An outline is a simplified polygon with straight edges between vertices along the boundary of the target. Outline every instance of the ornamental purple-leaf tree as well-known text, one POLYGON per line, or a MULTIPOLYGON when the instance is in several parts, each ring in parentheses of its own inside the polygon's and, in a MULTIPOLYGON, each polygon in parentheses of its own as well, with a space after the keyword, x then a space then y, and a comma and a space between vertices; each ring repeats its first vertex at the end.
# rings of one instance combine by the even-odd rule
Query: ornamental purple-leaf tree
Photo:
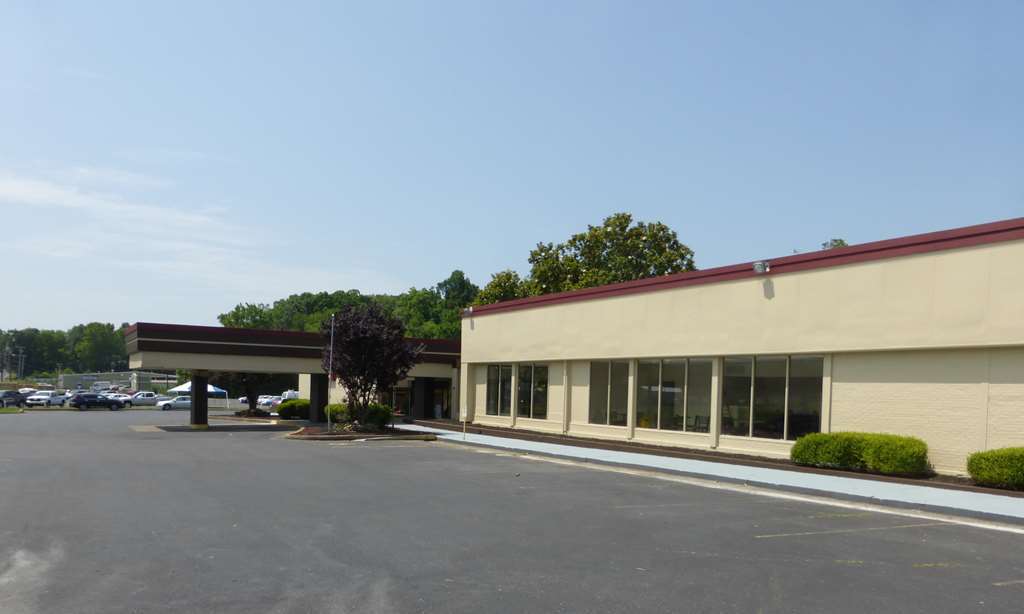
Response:
POLYGON ((351 415, 361 424, 366 424, 368 409, 377 391, 388 390, 404 379, 415 363, 422 348, 413 345, 405 339, 405 330, 402 322, 385 311, 381 306, 373 302, 363 305, 346 305, 336 313, 334 321, 333 366, 331 363, 331 319, 326 319, 321 330, 325 343, 323 354, 323 367, 346 389, 351 415))

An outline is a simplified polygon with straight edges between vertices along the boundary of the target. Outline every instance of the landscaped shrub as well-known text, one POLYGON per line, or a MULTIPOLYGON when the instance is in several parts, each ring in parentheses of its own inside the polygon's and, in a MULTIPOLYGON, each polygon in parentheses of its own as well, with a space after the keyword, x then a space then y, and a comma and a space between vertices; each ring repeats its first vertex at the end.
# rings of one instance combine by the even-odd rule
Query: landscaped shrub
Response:
POLYGON ((291 420, 298 419, 309 419, 310 409, 310 401, 306 399, 293 399, 281 402, 278 406, 277 409, 278 416, 282 419, 287 419, 291 420))
POLYGON ((968 473, 977 484, 1009 489, 1024 490, 1024 447, 1004 448, 974 453, 969 456, 967 464, 968 473))
POLYGON ((927 446, 922 440, 912 437, 873 433, 839 432, 809 434, 798 439, 791 450, 791 458, 795 464, 841 469, 862 470, 884 474, 907 475, 922 475, 928 473, 927 446))
POLYGON ((368 409, 367 416, 367 425, 383 430, 390 423, 392 416, 392 408, 388 406, 380 404, 371 404, 368 409))
POLYGON ((338 404, 330 404, 326 406, 325 411, 326 415, 330 417, 331 422, 339 424, 346 423, 351 421, 348 406, 342 402, 338 404))

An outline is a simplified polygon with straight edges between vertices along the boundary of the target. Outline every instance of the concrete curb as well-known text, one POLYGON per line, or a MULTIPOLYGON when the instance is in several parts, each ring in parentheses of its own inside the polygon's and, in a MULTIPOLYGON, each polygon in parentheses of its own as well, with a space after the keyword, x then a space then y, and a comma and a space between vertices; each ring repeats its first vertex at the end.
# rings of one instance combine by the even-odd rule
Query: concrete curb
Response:
POLYGON ((412 435, 413 434, 395 435, 373 435, 354 433, 350 433, 333 435, 329 434, 311 435, 300 435, 298 430, 285 436, 283 438, 304 441, 417 441, 435 441, 438 439, 436 435, 432 433, 412 435))

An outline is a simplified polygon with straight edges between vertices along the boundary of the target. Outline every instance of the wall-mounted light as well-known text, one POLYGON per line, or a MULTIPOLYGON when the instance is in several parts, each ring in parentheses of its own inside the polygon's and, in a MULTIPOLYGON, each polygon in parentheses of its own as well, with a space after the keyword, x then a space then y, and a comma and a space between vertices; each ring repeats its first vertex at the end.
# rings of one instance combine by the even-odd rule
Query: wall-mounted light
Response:
POLYGON ((765 274, 770 272, 770 262, 762 260, 753 262, 753 271, 757 274, 765 274))

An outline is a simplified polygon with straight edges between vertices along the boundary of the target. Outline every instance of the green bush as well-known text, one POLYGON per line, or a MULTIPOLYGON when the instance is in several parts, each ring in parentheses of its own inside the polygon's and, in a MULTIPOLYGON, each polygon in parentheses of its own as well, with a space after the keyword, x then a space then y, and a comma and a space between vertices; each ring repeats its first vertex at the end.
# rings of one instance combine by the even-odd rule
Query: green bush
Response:
POLYGON ((1011 447, 973 453, 969 456, 967 464, 968 473, 975 482, 980 485, 1019 490, 1024 490, 1024 447, 1011 447))
POLYGON ((366 424, 382 430, 390 423, 392 416, 392 408, 388 406, 380 404, 372 404, 368 407, 366 424))
POLYGON ((809 434, 798 439, 791 450, 791 458, 794 464, 863 471, 894 475, 922 475, 928 473, 927 445, 919 438, 877 433, 839 432, 809 434))
POLYGON ((326 415, 330 417, 331 422, 340 424, 350 422, 351 418, 349 412, 348 406, 342 402, 337 404, 330 404, 326 406, 325 411, 326 415))
POLYGON ((292 399, 280 403, 277 408, 277 412, 280 419, 286 419, 290 420, 299 419, 309 419, 310 409, 310 401, 306 399, 292 399))

